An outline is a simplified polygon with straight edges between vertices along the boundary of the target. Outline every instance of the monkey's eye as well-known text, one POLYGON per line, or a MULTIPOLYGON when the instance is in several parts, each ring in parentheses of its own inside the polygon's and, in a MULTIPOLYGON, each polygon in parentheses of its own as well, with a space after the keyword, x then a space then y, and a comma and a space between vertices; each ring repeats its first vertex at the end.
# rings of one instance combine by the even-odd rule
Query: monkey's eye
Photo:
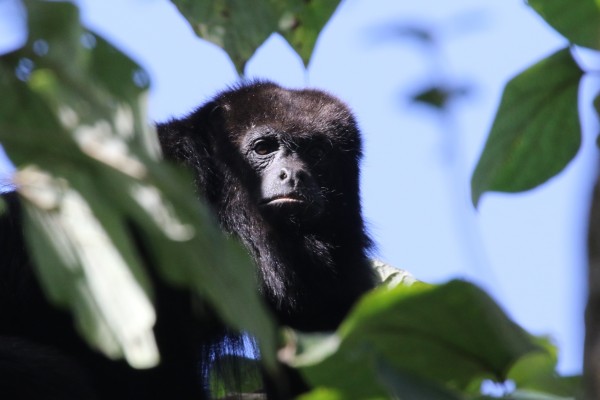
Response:
POLYGON ((278 142, 276 140, 268 139, 260 139, 254 143, 252 150, 259 155, 266 155, 274 152, 278 150, 279 146, 278 142))

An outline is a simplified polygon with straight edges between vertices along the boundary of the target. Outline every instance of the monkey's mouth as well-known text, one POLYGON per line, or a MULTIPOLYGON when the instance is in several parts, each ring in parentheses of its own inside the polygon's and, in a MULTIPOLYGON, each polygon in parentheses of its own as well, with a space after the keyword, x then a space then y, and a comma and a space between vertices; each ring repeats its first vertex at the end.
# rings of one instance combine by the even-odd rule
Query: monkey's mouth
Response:
POLYGON ((279 196, 270 198, 262 201, 261 205, 265 206, 288 205, 297 205, 304 204, 305 200, 295 195, 286 195, 284 196, 279 196))

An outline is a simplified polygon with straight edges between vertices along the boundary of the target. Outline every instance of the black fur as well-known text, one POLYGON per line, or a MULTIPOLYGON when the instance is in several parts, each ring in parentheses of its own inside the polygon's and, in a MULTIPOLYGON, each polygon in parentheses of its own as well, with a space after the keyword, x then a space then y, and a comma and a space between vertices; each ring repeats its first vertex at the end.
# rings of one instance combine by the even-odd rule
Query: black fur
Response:
POLYGON ((166 157, 194 168, 198 190, 214 209, 224 230, 238 236, 249 250, 259 268, 266 298, 270 301, 282 323, 304 331, 331 330, 337 326, 357 297, 373 286, 367 255, 371 243, 366 233, 361 213, 359 189, 359 160, 361 156, 361 143, 358 129, 351 113, 340 101, 322 92, 313 90, 290 91, 271 83, 257 83, 223 93, 186 118, 158 125, 159 137, 166 157), (252 166, 243 139, 256 133, 259 137, 265 132, 281 137, 288 147, 294 149, 318 140, 325 142, 328 152, 318 161, 307 166, 318 185, 325 209, 317 220, 305 224, 301 218, 265 215, 255 200, 255 192, 262 178, 260 169, 252 166))
MULTIPOLYGON (((281 323, 303 331, 334 330, 358 297, 374 286, 368 258, 371 241, 366 233, 361 213, 359 189, 359 161, 361 157, 361 141, 355 120, 346 106, 334 97, 316 90, 286 90, 272 83, 257 82, 225 91, 187 117, 157 125, 159 138, 166 158, 193 169, 198 193, 212 207, 223 229, 241 240, 256 263, 261 291, 281 323)), ((97 389, 100 398, 109 398, 121 391, 132 393, 147 384, 136 398, 164 398, 169 389, 158 389, 159 384, 172 390, 176 398, 200 398, 194 363, 202 349, 228 346, 218 338, 225 333, 214 320, 201 322, 202 327, 211 326, 211 330, 194 331, 185 294, 175 291, 155 278, 155 285, 159 287, 157 339, 166 364, 152 371, 131 372, 119 363, 108 362, 85 348, 72 330, 68 316, 54 310, 45 303, 28 267, 22 264, 27 257, 24 251, 10 255, 6 252, 24 248, 15 233, 20 231, 15 218, 7 216, 0 223, 1 255, 0 286, 0 310, 5 310, 7 305, 15 304, 29 313, 0 314, 0 335, 17 336, 45 346, 54 346, 87 371, 96 389, 113 381, 124 382, 111 393, 106 389, 97 389), (55 327, 48 338, 42 329, 36 332, 29 318, 41 318, 46 325, 55 327)), ((226 341, 237 346, 241 341, 226 341)))

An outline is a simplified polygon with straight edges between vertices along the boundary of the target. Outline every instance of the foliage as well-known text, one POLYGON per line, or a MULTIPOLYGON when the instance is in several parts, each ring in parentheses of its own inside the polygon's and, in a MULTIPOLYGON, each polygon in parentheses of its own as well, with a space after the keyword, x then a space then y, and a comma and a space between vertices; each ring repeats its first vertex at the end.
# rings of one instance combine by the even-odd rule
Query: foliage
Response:
POLYGON ((580 125, 578 113, 578 88, 582 73, 572 58, 568 49, 563 49, 543 60, 511 80, 506 86, 498 113, 479 163, 473 174, 472 181, 473 189, 472 193, 474 205, 477 204, 483 192, 493 190, 516 192, 533 188, 560 172, 577 153, 581 142, 580 125))
POLYGON ((528 3, 537 13, 543 17, 545 21, 573 44, 593 49, 600 50, 600 11, 598 2, 595 0, 578 0, 575 2, 566 2, 554 0, 529 0, 528 3))
MULTIPOLYGON (((255 289, 251 264, 240 247, 219 233, 207 209, 196 201, 186 175, 161 161, 154 131, 147 125, 143 101, 148 82, 143 70, 103 39, 80 26, 77 9, 72 3, 27 0, 29 39, 19 51, 0 56, 0 140, 19 170, 14 179, 25 203, 27 237, 35 258, 39 277, 52 300, 75 315, 79 328, 88 341, 114 359, 124 356, 134 367, 146 367, 159 362, 151 331, 154 318, 152 291, 143 258, 132 241, 131 229, 137 232, 165 280, 189 288, 211 303, 231 327, 250 332, 260 342, 262 360, 272 367, 276 359, 271 321, 255 289)), ((399 398, 404 399, 483 399, 482 381, 517 387, 502 394, 506 398, 523 399, 573 398, 578 379, 556 376, 556 350, 545 340, 530 336, 508 318, 489 296, 469 283, 456 281, 437 286, 420 283, 379 289, 364 297, 336 333, 307 335, 288 331, 286 346, 279 351, 280 359, 301 372, 314 389, 301 399, 399 398)), ((474 202, 488 190, 516 191, 533 187, 559 172, 580 147, 575 94, 581 73, 567 50, 560 51, 510 82, 473 181, 474 202)), ((251 3, 233 0, 206 1, 172 0, 200 35, 226 49, 240 72, 256 48, 273 32, 282 33, 307 64, 319 33, 336 8, 338 1, 262 0, 251 3)), ((597 7, 591 0, 572 1, 561 11, 558 0, 533 0, 529 3, 574 44, 593 45, 597 7)), ((216 391, 225 392, 220 382, 213 382, 216 391)))
POLYGON ((330 335, 295 335, 289 342, 293 356, 288 356, 288 362, 301 370, 306 379, 317 389, 301 398, 306 399, 328 398, 333 392, 341 398, 391 398, 446 399, 479 398, 482 380, 501 382, 509 380, 520 383, 519 389, 547 390, 552 387, 561 388, 567 387, 567 392, 573 393, 575 385, 557 376, 554 371, 556 359, 551 346, 547 341, 532 337, 511 321, 483 291, 466 282, 453 281, 443 285, 428 285, 421 283, 389 289, 382 288, 365 296, 337 331, 330 335), (531 377, 530 366, 545 366, 536 370, 536 380, 531 377), (535 384, 543 381, 546 387, 535 384))
MULTIPOLYGON (((578 86, 583 74, 568 49, 563 49, 541 61, 517 76, 506 85, 501 104, 485 147, 472 178, 472 201, 476 206, 485 191, 517 192, 531 189, 545 182, 563 170, 576 154, 580 146, 581 137, 577 99, 578 86)), ((579 0, 567 2, 559 0, 529 0, 528 4, 573 45, 582 46, 600 50, 600 3, 594 0, 579 0)))
POLYGON ((245 0, 171 0, 178 8, 190 23, 197 34, 203 38, 221 47, 229 54, 239 73, 243 72, 245 64, 259 46, 274 32, 280 33, 300 55, 305 65, 308 64, 319 33, 331 16, 338 5, 339 0, 306 1, 302 0, 254 0, 251 7, 245 0))

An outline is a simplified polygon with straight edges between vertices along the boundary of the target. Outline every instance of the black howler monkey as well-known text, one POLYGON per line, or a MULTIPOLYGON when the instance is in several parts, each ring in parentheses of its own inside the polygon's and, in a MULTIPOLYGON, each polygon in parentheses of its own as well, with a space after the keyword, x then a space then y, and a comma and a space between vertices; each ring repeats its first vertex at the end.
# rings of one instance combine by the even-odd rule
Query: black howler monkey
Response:
MULTIPOLYGON (((165 158, 193 169, 198 193, 212 208, 223 230, 242 241, 255 262, 262 293, 281 323, 303 331, 334 330, 358 297, 374 286, 374 281, 368 257, 371 242, 365 230, 361 211, 359 189, 359 161, 361 157, 361 138, 354 118, 346 106, 334 97, 318 90, 288 90, 268 82, 256 82, 239 86, 223 92, 185 118, 158 124, 158 134, 165 158)), ((197 372, 203 345, 216 343, 225 330, 218 328, 199 334, 195 333, 186 296, 156 279, 158 321, 155 333, 164 362, 154 370, 134 371, 119 363, 109 362, 85 347, 72 328, 68 316, 49 307, 31 274, 19 232, 18 204, 9 198, 11 212, 0 220, 0 335, 32 343, 32 353, 37 346, 51 346, 81 368, 98 398, 114 398, 128 393, 137 398, 203 398, 205 394, 197 372)), ((0 345, 0 367, 4 354, 0 345)))

